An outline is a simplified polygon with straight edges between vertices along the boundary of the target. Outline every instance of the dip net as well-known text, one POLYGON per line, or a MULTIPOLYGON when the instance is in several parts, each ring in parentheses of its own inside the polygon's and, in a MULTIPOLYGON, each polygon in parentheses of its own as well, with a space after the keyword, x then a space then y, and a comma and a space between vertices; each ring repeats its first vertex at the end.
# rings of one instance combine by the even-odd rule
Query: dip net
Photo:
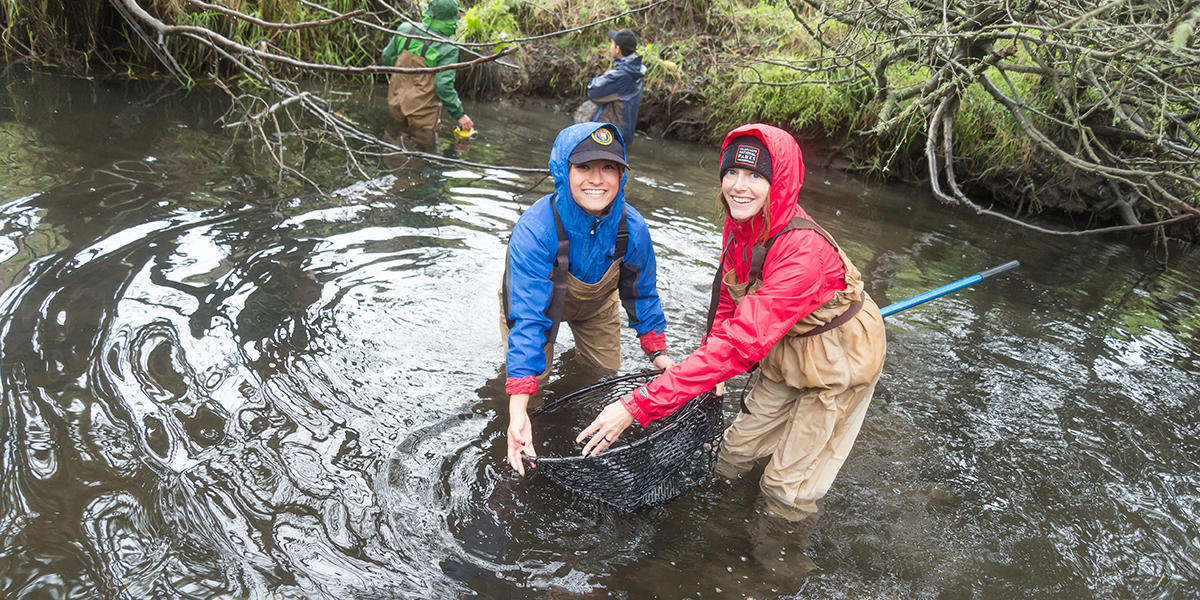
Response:
POLYGON ((641 428, 636 422, 624 431, 613 446, 592 457, 581 456, 582 444, 575 443, 574 438, 609 404, 654 378, 660 372, 647 371, 609 379, 573 392, 532 411, 530 417, 536 439, 541 442, 542 451, 535 461, 537 470, 571 492, 593 499, 624 512, 635 512, 666 503, 712 475, 723 426, 720 401, 711 391, 694 398, 670 415, 641 428))

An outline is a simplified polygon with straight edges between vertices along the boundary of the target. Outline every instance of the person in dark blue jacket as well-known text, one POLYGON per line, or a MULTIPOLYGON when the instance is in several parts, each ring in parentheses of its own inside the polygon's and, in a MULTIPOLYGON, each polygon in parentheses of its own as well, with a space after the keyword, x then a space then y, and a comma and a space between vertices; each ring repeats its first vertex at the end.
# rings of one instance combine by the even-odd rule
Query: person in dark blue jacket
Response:
POLYGON ((610 56, 614 59, 612 67, 600 75, 592 79, 587 88, 587 97, 598 106, 591 120, 616 124, 626 145, 632 144, 637 123, 637 117, 643 90, 644 79, 647 69, 643 64, 640 56, 636 54, 637 40, 633 32, 627 28, 619 31, 609 30, 608 35, 612 42, 609 49, 610 56))
POLYGON ((536 458, 527 407, 530 397, 549 376, 558 324, 565 320, 572 329, 578 358, 614 372, 621 364, 619 306, 623 306, 643 348, 655 367, 663 370, 675 363, 666 355, 665 318, 656 287, 656 262, 648 229, 641 214, 625 202, 624 191, 627 164, 622 137, 612 124, 589 122, 568 126, 557 135, 548 164, 556 189, 533 204, 518 220, 511 235, 501 293, 502 311, 501 327, 506 341, 506 392, 509 396, 508 457, 511 466, 523 476, 522 454, 536 458))

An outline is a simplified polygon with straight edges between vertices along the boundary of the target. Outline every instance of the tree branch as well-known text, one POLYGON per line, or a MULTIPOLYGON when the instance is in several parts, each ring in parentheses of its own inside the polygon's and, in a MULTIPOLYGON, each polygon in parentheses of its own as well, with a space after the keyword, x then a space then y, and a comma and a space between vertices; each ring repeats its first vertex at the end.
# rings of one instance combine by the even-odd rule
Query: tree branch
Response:
POLYGON ((206 10, 217 12, 254 24, 265 29, 282 30, 297 30, 325 26, 341 22, 366 13, 362 8, 324 20, 298 23, 281 23, 265 21, 229 8, 204 2, 200 0, 186 0, 193 6, 206 10))
POLYGON ((155 30, 160 37, 184 34, 203 40, 213 46, 219 46, 236 54, 247 55, 271 62, 316 72, 336 73, 356 75, 361 74, 392 73, 434 73, 443 71, 460 69, 496 60, 514 51, 511 47, 471 61, 457 63, 436 67, 402 67, 374 65, 365 67, 352 67, 302 61, 289 56, 277 54, 243 45, 203 27, 183 25, 168 25, 150 14, 137 4, 136 0, 109 0, 129 11, 141 21, 155 30))

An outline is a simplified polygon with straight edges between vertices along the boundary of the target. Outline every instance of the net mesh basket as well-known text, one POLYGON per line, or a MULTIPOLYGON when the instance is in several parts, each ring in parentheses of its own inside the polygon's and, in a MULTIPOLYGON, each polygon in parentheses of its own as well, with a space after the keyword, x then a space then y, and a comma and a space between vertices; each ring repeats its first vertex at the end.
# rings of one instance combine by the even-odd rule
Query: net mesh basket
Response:
POLYGON ((609 379, 573 392, 532 411, 530 416, 536 439, 541 440, 542 452, 535 462, 538 470, 569 491, 595 500, 624 512, 635 512, 667 503, 712 474, 723 428, 720 400, 710 392, 697 396, 673 413, 642 428, 635 424, 624 431, 613 446, 592 457, 581 456, 582 445, 575 443, 574 438, 605 406, 654 378, 660 372, 648 371, 609 379))

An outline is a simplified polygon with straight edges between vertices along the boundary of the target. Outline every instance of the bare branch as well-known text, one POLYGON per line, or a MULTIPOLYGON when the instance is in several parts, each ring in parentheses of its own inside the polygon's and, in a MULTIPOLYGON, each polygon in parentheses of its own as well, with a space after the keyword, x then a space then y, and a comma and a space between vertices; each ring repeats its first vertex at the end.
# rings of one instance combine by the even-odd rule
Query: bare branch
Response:
POLYGON ((268 107, 258 114, 249 116, 243 120, 227 124, 225 128, 234 128, 252 123, 258 121, 270 115, 279 110, 297 102, 300 102, 312 95, 306 91, 294 96, 290 96, 268 107))
MULTIPOLYGON (((391 143, 363 130, 344 115, 330 107, 328 102, 317 93, 301 90, 300 84, 271 73, 267 66, 273 63, 306 67, 307 63, 237 43, 202 27, 169 25, 155 18, 139 6, 136 0, 111 0, 134 26, 147 28, 157 34, 157 42, 146 39, 152 48, 170 57, 163 39, 171 35, 192 40, 211 48, 219 58, 267 90, 269 94, 253 93, 237 94, 217 79, 218 84, 230 95, 233 105, 222 122, 236 113, 241 119, 230 119, 223 126, 233 132, 246 131, 276 166, 281 177, 287 173, 324 194, 319 185, 303 173, 303 164, 299 167, 291 164, 285 153, 298 152, 305 157, 318 147, 327 146, 341 150, 346 156, 346 169, 361 180, 375 183, 361 159, 402 155, 418 157, 428 161, 455 164, 469 167, 545 175, 547 169, 486 165, 408 149, 391 143), (284 148, 289 140, 300 148, 284 148), (278 99, 270 103, 264 99, 268 94, 278 99), (315 124, 306 129, 302 121, 315 124)), ((494 55, 442 68, 424 69, 343 69, 331 68, 309 69, 324 72, 436 72, 485 62, 514 49, 494 55)))
POLYGON ((273 53, 243 45, 203 27, 183 25, 168 25, 147 12, 133 0, 110 0, 116 4, 125 8, 145 24, 153 28, 161 36, 188 34, 238 55, 246 55, 276 63, 303 69, 308 71, 357 75, 362 74, 391 73, 434 73, 443 71, 460 69, 495 60, 513 52, 515 48, 507 48, 490 55, 470 61, 451 64, 438 67, 400 67, 375 65, 363 67, 353 67, 303 61, 284 55, 273 53))
POLYGON ((1112 0, 1106 4, 1099 6, 1092 10, 1082 14, 1074 18, 1061 23, 1060 26, 1070 30, 1075 30, 1096 16, 1106 12, 1126 3, 1129 0, 1112 0))
POLYGON ((229 8, 204 2, 200 0, 186 0, 192 5, 202 9, 218 12, 253 24, 265 29, 284 30, 297 30, 316 27, 326 26, 350 19, 361 14, 366 14, 365 10, 361 9, 338 15, 332 18, 323 20, 298 23, 280 23, 265 21, 229 8))
MULTIPOLYGON (((575 27, 556 31, 541 35, 498 40, 489 42, 465 42, 457 41, 451 42, 456 46, 463 48, 494 47, 501 44, 514 44, 560 36, 570 33, 587 29, 622 18, 631 14, 642 12, 666 3, 669 0, 656 0, 651 3, 638 8, 630 9, 618 14, 575 27)), ((300 0, 301 4, 336 14, 336 11, 307 0, 300 0)), ((412 39, 427 41, 446 41, 445 39, 429 37, 412 34, 406 34, 412 39)), ((377 29, 394 34, 399 32, 393 29, 379 26, 373 26, 377 29)), ((410 24, 416 21, 404 17, 410 24)), ((392 9, 399 16, 404 16, 400 12, 392 9)))
MULTIPOLYGON (((967 198, 962 182, 978 176, 962 169, 970 163, 956 155, 957 147, 973 142, 956 133, 960 105, 971 87, 979 85, 1037 151, 1034 159, 1052 173, 1059 167, 1104 178, 1100 188, 1064 192, 1086 194, 1097 215, 1115 208, 1120 227, 1090 230, 1103 233, 1159 227, 1194 219, 1200 194, 1200 78, 1196 75, 1200 54, 1195 46, 1183 46, 1172 36, 1200 10, 1200 0, 1139 4, 1125 0, 1042 0, 1018 3, 981 0, 794 0, 790 6, 798 21, 822 49, 816 60, 789 64, 769 58, 761 62, 795 69, 798 81, 770 82, 778 86, 812 83, 807 74, 820 71, 846 73, 848 64, 860 67, 850 75, 871 86, 878 104, 871 130, 879 141, 891 140, 896 154, 913 141, 903 137, 915 122, 924 122, 924 160, 933 194, 946 202, 968 204, 982 214, 995 214, 967 198), (839 41, 829 42, 821 34, 827 22, 842 24, 839 41), (1137 214, 1160 216, 1152 223, 1138 224, 1137 214), (1007 40, 1014 45, 996 51, 1007 40), (927 74, 914 82, 913 73, 927 74)), ((1038 186, 1026 182, 1005 188, 1019 205, 1031 200, 1038 186)), ((972 95, 973 113, 985 101, 972 95)), ((1027 172, 1007 178, 1029 177, 1027 172)))

